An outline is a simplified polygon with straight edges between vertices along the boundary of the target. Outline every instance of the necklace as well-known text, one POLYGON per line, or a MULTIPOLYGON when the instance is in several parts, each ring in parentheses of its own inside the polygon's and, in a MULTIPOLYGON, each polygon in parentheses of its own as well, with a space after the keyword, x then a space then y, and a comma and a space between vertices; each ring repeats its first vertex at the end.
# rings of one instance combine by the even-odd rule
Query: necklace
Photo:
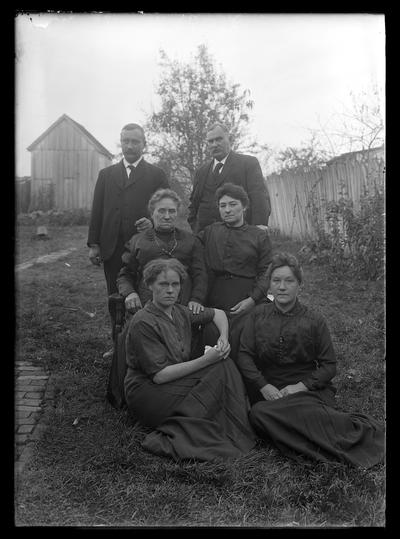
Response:
POLYGON ((154 234, 153 238, 155 242, 161 251, 165 254, 171 257, 173 253, 177 246, 177 242, 176 238, 175 229, 173 231, 173 244, 171 248, 169 250, 168 245, 169 241, 166 248, 159 242, 155 231, 154 230, 154 234))

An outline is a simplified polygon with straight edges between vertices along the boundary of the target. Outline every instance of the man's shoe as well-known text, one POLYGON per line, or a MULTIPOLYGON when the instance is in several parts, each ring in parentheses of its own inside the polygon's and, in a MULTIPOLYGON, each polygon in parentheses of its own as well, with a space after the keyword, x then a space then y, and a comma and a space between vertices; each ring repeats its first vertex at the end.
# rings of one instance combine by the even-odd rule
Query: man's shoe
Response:
POLYGON ((106 360, 111 358, 112 357, 114 353, 114 349, 112 348, 110 349, 104 353, 102 357, 106 360))

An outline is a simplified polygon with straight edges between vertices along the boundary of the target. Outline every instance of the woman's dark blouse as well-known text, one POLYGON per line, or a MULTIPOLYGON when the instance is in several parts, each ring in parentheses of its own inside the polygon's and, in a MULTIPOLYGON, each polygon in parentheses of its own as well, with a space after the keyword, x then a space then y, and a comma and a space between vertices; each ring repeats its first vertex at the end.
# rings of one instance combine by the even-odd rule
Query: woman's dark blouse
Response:
POLYGON ((211 308, 204 308, 204 311, 196 315, 191 312, 186 306, 175 304, 172 310, 172 319, 150 301, 131 318, 126 339, 126 359, 128 367, 128 376, 132 382, 133 377, 137 382, 152 379, 155 374, 167 366, 190 360, 191 350, 192 325, 203 325, 213 320, 215 311, 211 308))
POLYGON ((267 384, 271 384, 280 389, 288 385, 297 383, 301 381, 310 390, 322 389, 327 386, 331 386, 330 382, 336 373, 336 358, 328 327, 322 316, 297 301, 293 308, 287 313, 280 312, 273 302, 257 306, 249 316, 241 336, 240 350, 238 356, 238 365, 243 376, 254 388, 260 389, 267 384))
MULTIPOLYGON (((170 256, 163 251, 154 239, 155 233, 154 229, 149 229, 141 233, 134 235, 125 246, 125 250, 122 256, 123 265, 119 273, 117 280, 118 292, 125 297, 134 292, 138 292, 139 284, 141 280, 144 267, 149 261, 159 258, 168 258, 173 257, 178 259, 185 267, 191 279, 191 300, 204 303, 207 290, 207 271, 205 266, 203 248, 201 242, 190 232, 180 229, 175 229, 175 235, 177 243, 176 247, 170 256)), ((160 244, 164 245, 161 240, 163 238, 170 240, 169 245, 171 246, 173 239, 173 233, 158 233, 157 237, 160 244)))
POLYGON ((230 227, 224 223, 218 222, 208 226, 198 235, 204 246, 205 261, 210 274, 210 282, 213 276, 226 273, 241 277, 254 279, 254 285, 250 296, 256 301, 266 296, 268 292, 268 285, 265 273, 271 261, 272 251, 270 240, 267 232, 254 225, 245 224, 240 227, 230 227))

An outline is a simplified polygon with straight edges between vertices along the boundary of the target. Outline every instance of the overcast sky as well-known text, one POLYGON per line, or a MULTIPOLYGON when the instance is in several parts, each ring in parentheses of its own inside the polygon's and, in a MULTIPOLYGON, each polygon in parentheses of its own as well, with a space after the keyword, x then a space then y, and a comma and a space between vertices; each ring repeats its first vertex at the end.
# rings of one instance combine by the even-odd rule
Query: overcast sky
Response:
POLYGON ((375 84, 383 91, 385 84, 385 39, 384 16, 377 14, 203 14, 43 14, 21 15, 16 18, 16 172, 17 176, 30 175, 30 153, 25 149, 64 113, 85 127, 112 153, 117 153, 121 126, 130 122, 143 123, 146 117, 158 104, 155 90, 159 77, 159 50, 163 48, 171 59, 189 60, 200 44, 206 44, 218 68, 223 69, 229 80, 250 91, 255 104, 252 114, 251 132, 259 141, 275 148, 297 145, 309 138, 308 129, 317 127, 350 101, 350 92, 369 91, 375 84))

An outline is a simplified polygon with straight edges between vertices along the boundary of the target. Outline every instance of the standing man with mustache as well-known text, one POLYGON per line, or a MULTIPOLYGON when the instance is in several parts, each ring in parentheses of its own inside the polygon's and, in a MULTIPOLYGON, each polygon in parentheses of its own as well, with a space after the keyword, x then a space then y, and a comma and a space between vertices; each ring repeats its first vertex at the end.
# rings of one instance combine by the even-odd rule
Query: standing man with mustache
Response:
POLYGON ((221 221, 215 198, 215 192, 224 182, 230 182, 242 186, 249 197, 250 205, 246 213, 246 223, 254 225, 259 225, 261 229, 267 227, 271 209, 269 195, 258 160, 254 157, 231 151, 229 132, 223 124, 215 123, 209 128, 206 139, 208 148, 212 156, 212 160, 202 165, 195 173, 189 206, 188 221, 194 233, 199 232, 212 222, 221 221))
MULTIPOLYGON (((131 123, 123 127, 120 135, 121 147, 123 158, 120 162, 100 170, 98 178, 95 186, 87 244, 89 248, 89 259, 95 265, 103 264, 107 287, 107 294, 110 295, 117 292, 116 280, 118 273, 122 266, 122 261, 121 257, 124 250, 124 244, 136 233, 152 227, 152 223, 149 217, 147 207, 149 199, 156 190, 162 188, 168 188, 169 184, 165 173, 162 169, 145 161, 143 157, 143 153, 146 143, 144 130, 139 124, 131 123)), ((113 349, 103 354, 103 358, 111 357, 113 349)), ((114 313, 110 312, 112 327, 114 327, 114 313)))

